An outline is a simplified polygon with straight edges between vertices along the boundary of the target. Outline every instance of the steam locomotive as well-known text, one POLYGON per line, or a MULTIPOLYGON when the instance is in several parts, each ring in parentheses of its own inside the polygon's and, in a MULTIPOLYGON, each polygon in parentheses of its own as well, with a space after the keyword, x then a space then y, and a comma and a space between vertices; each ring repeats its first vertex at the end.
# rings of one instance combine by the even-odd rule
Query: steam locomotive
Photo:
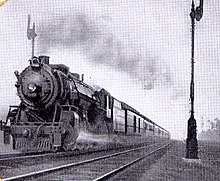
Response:
POLYGON ((30 65, 25 68, 21 73, 15 71, 17 81, 15 85, 17 89, 17 93, 21 100, 20 106, 10 106, 5 125, 3 126, 4 136, 4 143, 9 144, 11 139, 14 150, 39 152, 44 151, 71 150, 75 149, 81 132, 88 133, 92 135, 106 135, 110 138, 115 137, 111 141, 115 142, 119 139, 128 144, 135 141, 140 142, 140 140, 145 141, 149 139, 167 140, 170 139, 170 133, 127 104, 116 99, 110 93, 104 89, 96 89, 80 80, 79 74, 70 72, 68 67, 62 64, 49 64, 49 56, 33 57, 30 61, 30 65))
POLYGON ((79 74, 70 72, 68 67, 62 64, 49 64, 49 56, 44 56, 34 57, 34 40, 37 35, 35 32, 35 23, 33 23, 33 29, 30 28, 30 15, 28 15, 27 38, 32 41, 32 54, 30 64, 21 73, 15 71, 17 81, 15 85, 17 89, 17 93, 21 101, 20 105, 16 106, 10 106, 8 114, 5 122, 1 121, 1 129, 4 133, 4 143, 9 145, 12 140, 12 145, 14 149, 29 152, 55 151, 60 150, 70 150, 93 146, 99 149, 103 145, 130 145, 136 143, 145 143, 151 141, 165 140, 170 139, 170 133, 166 130, 155 123, 127 104, 118 100, 112 96, 109 92, 102 88, 98 89, 84 83, 80 78, 79 74), (102 143, 100 147, 99 143, 102 143))

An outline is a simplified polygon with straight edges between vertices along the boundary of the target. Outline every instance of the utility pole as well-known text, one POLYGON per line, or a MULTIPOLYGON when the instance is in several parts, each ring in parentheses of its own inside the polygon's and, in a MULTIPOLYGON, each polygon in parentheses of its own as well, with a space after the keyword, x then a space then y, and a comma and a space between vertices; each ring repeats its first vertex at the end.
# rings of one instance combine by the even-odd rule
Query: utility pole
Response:
POLYGON ((196 121, 194 117, 194 62, 194 44, 195 26, 195 18, 198 22, 202 18, 203 12, 203 0, 200 0, 200 4, 195 10, 195 7, 194 0, 192 0, 191 13, 190 12, 191 22, 191 31, 192 35, 191 44, 191 76, 190 91, 191 109, 191 115, 188 121, 188 126, 186 144, 186 158, 191 159, 198 159, 198 146, 196 128, 196 121))

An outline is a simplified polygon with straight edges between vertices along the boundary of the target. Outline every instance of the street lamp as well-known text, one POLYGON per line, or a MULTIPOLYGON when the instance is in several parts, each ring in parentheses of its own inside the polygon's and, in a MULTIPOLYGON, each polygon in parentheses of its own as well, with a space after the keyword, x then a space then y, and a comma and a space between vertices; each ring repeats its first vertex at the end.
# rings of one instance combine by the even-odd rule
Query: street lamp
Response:
POLYGON ((191 31, 192 35, 191 50, 191 77, 190 90, 191 108, 191 115, 188 121, 188 126, 186 144, 186 158, 191 159, 198 159, 198 145, 197 140, 196 125, 196 121, 194 117, 194 62, 194 43, 195 25, 195 18, 198 22, 202 18, 203 12, 203 0, 200 0, 200 4, 195 10, 195 7, 194 0, 192 0, 192 4, 190 16, 191 18, 191 31))

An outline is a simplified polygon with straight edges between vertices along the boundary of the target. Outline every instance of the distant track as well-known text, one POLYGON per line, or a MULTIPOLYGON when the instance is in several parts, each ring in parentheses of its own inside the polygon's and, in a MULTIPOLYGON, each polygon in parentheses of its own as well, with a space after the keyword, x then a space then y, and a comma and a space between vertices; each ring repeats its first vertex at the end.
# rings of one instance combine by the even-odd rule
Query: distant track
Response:
MULTIPOLYGON (((140 151, 146 148, 149 148, 153 146, 158 145, 158 143, 156 144, 150 145, 123 151, 116 153, 98 157, 81 161, 63 165, 58 166, 51 168, 38 171, 25 174, 12 177, 4 178, 4 181, 23 180, 27 180, 31 178, 40 177, 44 176, 45 174, 49 174, 58 172, 63 170, 70 169, 74 167, 79 167, 83 165, 87 165, 92 164, 101 160, 112 158, 115 158, 120 155, 125 155, 136 151, 140 151)), ((149 152, 145 155, 140 157, 133 160, 128 163, 124 164, 116 169, 114 169, 103 174, 95 179, 94 180, 100 181, 98 180, 103 180, 114 175, 124 169, 148 156, 153 154, 156 152, 169 146, 171 144, 170 142, 158 148, 153 151, 149 152)))

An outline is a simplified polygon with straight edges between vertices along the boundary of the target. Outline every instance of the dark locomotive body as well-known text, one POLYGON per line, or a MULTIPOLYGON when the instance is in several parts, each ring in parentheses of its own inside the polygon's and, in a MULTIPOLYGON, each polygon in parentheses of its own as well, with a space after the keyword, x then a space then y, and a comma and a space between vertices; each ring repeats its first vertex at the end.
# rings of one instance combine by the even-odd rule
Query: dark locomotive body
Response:
POLYGON ((24 151, 43 151, 72 150, 76 148, 77 144, 77 139, 81 132, 87 132, 96 135, 117 135, 116 139, 122 137, 125 139, 135 137, 147 139, 151 138, 166 139, 170 138, 169 132, 153 122, 130 106, 114 98, 105 89, 96 90, 79 79, 79 75, 71 73, 66 65, 58 64, 49 64, 49 57, 44 56, 35 57, 30 61, 30 65, 20 73, 15 72, 18 80, 16 84, 18 95, 21 100, 20 106, 11 106, 5 124, 3 128, 4 132, 4 143, 8 145, 12 136, 12 140, 13 148, 24 151))

